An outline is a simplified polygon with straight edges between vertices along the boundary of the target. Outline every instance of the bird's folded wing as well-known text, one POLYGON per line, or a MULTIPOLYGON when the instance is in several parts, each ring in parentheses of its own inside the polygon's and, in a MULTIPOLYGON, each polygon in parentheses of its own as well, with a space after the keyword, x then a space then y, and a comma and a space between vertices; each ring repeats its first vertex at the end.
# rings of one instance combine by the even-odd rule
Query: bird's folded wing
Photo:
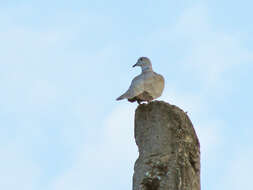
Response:
POLYGON ((145 91, 149 93, 153 98, 155 98, 161 95, 162 92, 164 87, 164 80, 162 76, 158 74, 154 73, 151 74, 153 75, 149 75, 148 78, 147 76, 144 84, 145 90, 145 91))
POLYGON ((155 73, 155 79, 156 83, 155 81, 156 85, 155 92, 155 96, 160 96, 164 88, 164 77, 161 75, 155 73))
POLYGON ((140 76, 135 77, 132 81, 130 86, 126 94, 127 94, 127 98, 129 99, 133 98, 138 95, 142 93, 144 90, 144 79, 143 75, 138 75, 140 76))

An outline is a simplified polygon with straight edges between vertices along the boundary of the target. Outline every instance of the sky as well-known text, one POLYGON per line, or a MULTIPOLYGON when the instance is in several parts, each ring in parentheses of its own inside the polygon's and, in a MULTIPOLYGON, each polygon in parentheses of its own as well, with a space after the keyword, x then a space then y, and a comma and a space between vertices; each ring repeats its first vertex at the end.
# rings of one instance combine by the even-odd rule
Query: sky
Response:
POLYGON ((204 190, 223 189, 236 190, 240 189, 251 190, 253 150, 252 132, 253 80, 253 48, 252 1, 185 0, 173 1, 152 0, 126 1, 99 1, 61 0, 49 1, 14 0, 0 2, 0 84, 1 88, 0 99, 0 189, 13 190, 80 190, 87 189, 92 190, 131 189, 134 163, 138 156, 138 150, 134 140, 134 112, 138 104, 114 100, 129 87, 132 78, 140 73, 140 69, 131 67, 139 57, 146 56, 151 59, 154 71, 163 75, 166 81, 164 93, 159 99, 178 106, 187 112, 195 128, 201 144, 201 185, 204 190))

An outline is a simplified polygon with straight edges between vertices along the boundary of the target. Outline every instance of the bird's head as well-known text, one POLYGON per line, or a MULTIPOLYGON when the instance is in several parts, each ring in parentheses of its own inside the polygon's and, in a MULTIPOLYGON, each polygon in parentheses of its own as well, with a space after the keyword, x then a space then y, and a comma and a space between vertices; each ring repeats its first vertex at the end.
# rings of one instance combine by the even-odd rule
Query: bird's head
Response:
POLYGON ((140 57, 135 65, 133 65, 133 67, 140 66, 142 69, 142 71, 151 70, 152 70, 152 65, 150 60, 148 59, 150 58, 144 57, 140 57))

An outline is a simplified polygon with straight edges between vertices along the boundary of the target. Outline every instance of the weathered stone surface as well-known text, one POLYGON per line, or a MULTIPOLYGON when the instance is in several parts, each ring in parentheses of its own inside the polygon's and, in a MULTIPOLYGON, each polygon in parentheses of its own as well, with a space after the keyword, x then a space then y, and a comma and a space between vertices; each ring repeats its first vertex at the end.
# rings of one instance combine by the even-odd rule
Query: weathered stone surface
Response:
POLYGON ((148 104, 139 105, 135 113, 135 138, 139 151, 139 156, 135 164, 133 180, 133 190, 200 190, 200 147, 199 142, 192 124, 186 113, 176 106, 160 101, 155 101, 148 104))

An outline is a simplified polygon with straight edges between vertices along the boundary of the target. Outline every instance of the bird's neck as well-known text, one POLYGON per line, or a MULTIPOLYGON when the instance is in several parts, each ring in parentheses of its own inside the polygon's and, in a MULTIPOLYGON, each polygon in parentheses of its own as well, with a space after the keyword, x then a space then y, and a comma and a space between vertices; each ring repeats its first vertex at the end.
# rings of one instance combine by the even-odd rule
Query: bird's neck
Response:
POLYGON ((146 66, 142 67, 142 73, 149 72, 153 71, 151 66, 145 67, 146 66))

